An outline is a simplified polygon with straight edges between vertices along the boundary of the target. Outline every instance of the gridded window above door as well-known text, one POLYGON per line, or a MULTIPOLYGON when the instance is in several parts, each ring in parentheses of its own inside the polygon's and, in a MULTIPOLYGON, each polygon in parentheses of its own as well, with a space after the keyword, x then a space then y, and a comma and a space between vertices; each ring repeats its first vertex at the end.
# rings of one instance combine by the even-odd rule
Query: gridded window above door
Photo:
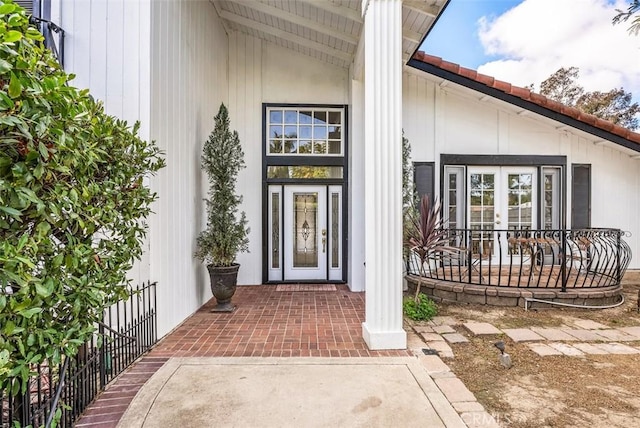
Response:
POLYGON ((344 156, 344 108, 294 108, 290 107, 282 108, 267 108, 266 138, 267 150, 267 155, 279 155, 344 156))

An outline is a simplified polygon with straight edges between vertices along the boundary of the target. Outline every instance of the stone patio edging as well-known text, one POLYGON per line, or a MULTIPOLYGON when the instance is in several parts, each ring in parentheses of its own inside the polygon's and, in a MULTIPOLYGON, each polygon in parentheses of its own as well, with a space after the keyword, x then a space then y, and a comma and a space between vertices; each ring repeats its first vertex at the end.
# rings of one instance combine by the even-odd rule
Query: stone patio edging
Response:
MULTIPOLYGON (((620 285, 610 287, 590 288, 586 287, 569 289, 564 293, 560 289, 503 287, 463 283, 423 278, 413 275, 407 275, 406 279, 410 290, 414 290, 418 283, 420 283, 421 291, 436 302, 454 302, 509 307, 525 307, 526 299, 539 299, 558 303, 589 306, 603 306, 618 303, 622 294, 622 289, 620 285)), ((551 305, 541 302, 528 302, 528 308, 535 308, 550 307, 551 305)))

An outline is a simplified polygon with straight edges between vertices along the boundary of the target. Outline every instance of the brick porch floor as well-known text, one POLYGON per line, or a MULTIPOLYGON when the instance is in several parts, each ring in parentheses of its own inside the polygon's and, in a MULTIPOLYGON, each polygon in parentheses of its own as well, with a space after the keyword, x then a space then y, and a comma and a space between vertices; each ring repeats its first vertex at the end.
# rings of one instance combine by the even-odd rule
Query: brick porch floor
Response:
MULTIPOLYGON (((216 300, 211 300, 159 342, 153 350, 114 382, 107 389, 76 424, 78 428, 100 428, 115 427, 137 391, 169 357, 354 357, 409 356, 410 351, 369 351, 362 337, 362 323, 364 319, 364 293, 351 293, 345 285, 336 285, 336 291, 277 291, 277 286, 239 286, 233 300, 238 308, 233 314, 218 314, 209 312, 216 300)), ((318 290, 326 290, 331 287, 321 286, 318 290)), ((303 286, 299 290, 308 290, 310 286, 303 286)))

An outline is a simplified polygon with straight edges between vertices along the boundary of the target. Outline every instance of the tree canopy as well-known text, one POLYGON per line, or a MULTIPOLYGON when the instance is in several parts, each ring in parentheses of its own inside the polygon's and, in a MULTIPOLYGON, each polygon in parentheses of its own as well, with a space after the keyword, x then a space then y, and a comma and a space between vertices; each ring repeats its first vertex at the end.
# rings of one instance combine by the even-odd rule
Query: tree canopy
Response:
POLYGON ((540 94, 569 106, 575 107, 586 113, 592 114, 596 116, 632 130, 638 129, 639 124, 638 115, 640 111, 640 104, 632 102, 632 94, 621 88, 615 88, 605 92, 598 91, 588 92, 578 83, 579 71, 577 67, 562 67, 540 84, 540 94))
POLYGON ((625 10, 615 9, 618 13, 613 19, 614 25, 626 22, 631 18, 631 24, 628 31, 632 34, 638 35, 640 32, 640 0, 631 0, 629 6, 625 12, 625 10))
POLYGON ((23 9, 10 1, 0 0, 0 390, 8 387, 13 395, 25 389, 33 365, 47 361, 53 365, 60 363, 63 355, 72 356, 93 334, 105 308, 129 296, 127 274, 135 260, 141 256, 146 227, 144 221, 156 196, 144 183, 146 178, 163 167, 164 162, 156 145, 138 138, 138 128, 105 113, 102 104, 94 101, 87 90, 79 90, 69 84, 73 77, 62 70, 51 52, 43 46, 41 33, 30 25, 23 9))

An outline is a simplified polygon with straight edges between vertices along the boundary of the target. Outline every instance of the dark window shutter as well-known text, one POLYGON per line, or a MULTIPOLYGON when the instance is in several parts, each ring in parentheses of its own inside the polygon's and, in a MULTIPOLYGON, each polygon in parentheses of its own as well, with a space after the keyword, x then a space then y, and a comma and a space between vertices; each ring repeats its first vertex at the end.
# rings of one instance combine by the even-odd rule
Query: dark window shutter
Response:
POLYGON ((414 162, 414 181, 419 198, 426 194, 430 197, 432 202, 435 195, 434 194, 434 172, 435 166, 434 162, 414 162))
POLYGON ((587 228, 591 227, 590 219, 591 215, 591 164, 572 164, 572 192, 571 225, 572 229, 587 228))
POLYGON ((34 1, 32 0, 16 0, 13 2, 23 7, 26 11, 27 15, 29 15, 33 14, 34 7, 34 1))

